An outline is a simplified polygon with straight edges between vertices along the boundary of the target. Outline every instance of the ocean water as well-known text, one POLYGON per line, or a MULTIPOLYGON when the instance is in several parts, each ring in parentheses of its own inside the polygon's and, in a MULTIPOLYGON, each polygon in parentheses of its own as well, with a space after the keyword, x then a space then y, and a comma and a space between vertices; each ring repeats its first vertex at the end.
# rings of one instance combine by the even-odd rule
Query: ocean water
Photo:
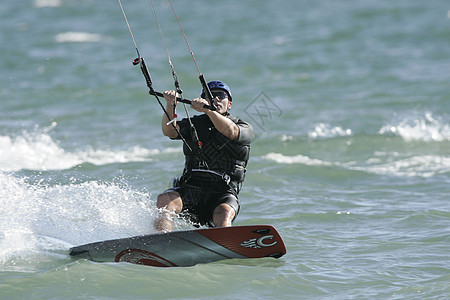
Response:
MULTIPOLYGON (((0 44, 0 299, 357 299, 450 299, 450 5, 445 0, 355 1, 172 1, 203 75, 209 80, 223 79, 233 90, 233 114, 251 122, 257 135, 253 143, 246 181, 240 196, 242 207, 235 225, 270 224, 276 227, 285 241, 288 253, 280 259, 231 260, 185 268, 158 268, 120 263, 97 263, 69 258, 69 247, 101 240, 152 233, 156 215, 155 198, 182 169, 183 159, 180 142, 167 140, 160 132, 161 109, 155 99, 150 97, 140 70, 130 64, 136 53, 117 1, 24 0, 3 2, 0 8, 1 27, 0 44)), ((156 90, 173 89, 173 81, 166 55, 148 1, 122 1, 140 51, 150 69, 156 90)), ((201 90, 196 69, 168 2, 153 0, 185 98, 196 98, 201 90)), ((192 228, 191 224, 178 220, 175 229, 192 228)))

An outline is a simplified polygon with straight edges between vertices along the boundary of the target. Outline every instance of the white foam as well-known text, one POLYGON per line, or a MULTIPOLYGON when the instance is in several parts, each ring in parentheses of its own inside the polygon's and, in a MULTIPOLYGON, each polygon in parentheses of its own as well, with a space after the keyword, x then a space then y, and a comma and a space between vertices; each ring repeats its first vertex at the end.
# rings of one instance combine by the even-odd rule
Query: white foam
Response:
POLYGON ((58 43, 77 42, 96 42, 100 41, 102 38, 101 34, 82 32, 66 32, 64 33, 56 34, 55 39, 58 43))
POLYGON ((23 132, 22 136, 12 138, 8 136, 0 136, 0 171, 15 171, 23 169, 43 170, 54 169, 64 169, 69 168, 82 162, 79 158, 72 154, 65 153, 65 151, 56 144, 47 133, 41 132, 36 132, 31 134, 27 132, 23 132))
MULTIPOLYGON (((367 161, 369 165, 365 166, 354 166, 346 165, 347 168, 354 170, 358 170, 365 171, 370 173, 386 175, 390 175, 410 177, 418 176, 423 177, 429 177, 450 172, 450 157, 446 157, 434 155, 415 155, 417 156, 405 157, 397 157, 394 161, 382 162, 385 158, 375 164, 373 159, 367 161)), ((389 158, 393 156, 392 154, 388 154, 389 158)))
POLYGON ((274 161, 281 164, 300 164, 312 166, 329 166, 334 164, 332 163, 316 159, 313 159, 307 156, 302 155, 288 156, 278 153, 269 153, 263 156, 264 160, 265 159, 274 161))
POLYGON ((27 183, 25 179, 6 174, 0 173, 0 269, 5 269, 17 264, 26 268, 27 260, 30 256, 60 249, 67 250, 70 245, 92 242, 100 240, 136 235, 154 232, 153 221, 158 212, 148 193, 133 190, 124 183, 103 183, 95 181, 61 186, 55 186, 35 185, 27 183))
POLYGON ((348 136, 352 135, 352 130, 350 129, 343 129, 342 127, 338 126, 334 126, 334 127, 329 124, 323 123, 318 123, 313 130, 308 133, 309 137, 314 139, 319 138, 330 138, 342 136, 348 136))
POLYGON ((412 141, 416 140, 429 142, 434 141, 440 142, 445 141, 450 141, 450 125, 441 119, 434 117, 431 112, 426 112, 423 116, 413 115, 405 118, 399 122, 395 122, 392 124, 388 124, 382 127, 378 132, 380 134, 392 134, 400 136, 407 141, 412 141))
POLYGON ((270 153, 263 156, 264 159, 271 160, 281 164, 298 164, 310 166, 335 166, 354 171, 361 171, 373 174, 401 176, 408 177, 418 176, 423 177, 429 177, 450 172, 450 157, 446 157, 435 155, 419 155, 407 157, 402 156, 398 153, 382 153, 378 152, 376 156, 368 159, 364 162, 329 162, 311 158, 303 155, 286 156, 279 153, 270 153))
MULTIPOLYGON (((18 137, 0 136, 0 171, 10 172, 24 169, 31 170, 58 170, 69 169, 77 165, 84 163, 89 163, 97 165, 102 165, 114 163, 120 163, 150 161, 152 160, 152 156, 156 156, 162 153, 160 149, 147 149, 140 146, 134 146, 124 150, 97 149, 89 148, 74 152, 67 152, 59 145, 52 138, 48 133, 55 125, 43 130, 37 130, 31 133, 25 131, 18 137)), ((169 148, 164 150, 163 153, 169 153, 182 151, 179 149, 169 148)))
POLYGON ((61 6, 62 2, 61 0, 34 0, 33 2, 34 6, 38 8, 49 7, 57 7, 61 6))
POLYGON ((283 134, 280 138, 280 141, 284 142, 288 142, 294 140, 294 137, 290 135, 283 134))
POLYGON ((78 152, 76 155, 84 162, 91 163, 97 165, 102 165, 114 163, 123 163, 139 161, 149 161, 153 160, 148 156, 153 156, 162 152, 157 149, 150 150, 139 146, 135 146, 126 150, 118 150, 114 151, 108 150, 97 150, 91 149, 84 151, 78 152))

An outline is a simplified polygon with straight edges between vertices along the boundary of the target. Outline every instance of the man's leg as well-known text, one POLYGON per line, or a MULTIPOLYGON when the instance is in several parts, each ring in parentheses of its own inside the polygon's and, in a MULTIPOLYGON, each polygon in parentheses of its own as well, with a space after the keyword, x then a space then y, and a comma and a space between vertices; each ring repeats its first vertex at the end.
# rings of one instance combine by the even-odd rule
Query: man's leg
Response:
POLYGON ((216 207, 213 213, 213 220, 215 227, 227 227, 232 226, 232 222, 236 215, 236 211, 233 207, 226 203, 222 203, 216 207))
POLYGON ((165 209, 160 214, 154 225, 157 230, 163 232, 171 232, 173 224, 172 217, 173 213, 177 214, 181 212, 183 205, 182 200, 178 192, 173 191, 169 191, 158 195, 156 204, 158 209, 165 209))

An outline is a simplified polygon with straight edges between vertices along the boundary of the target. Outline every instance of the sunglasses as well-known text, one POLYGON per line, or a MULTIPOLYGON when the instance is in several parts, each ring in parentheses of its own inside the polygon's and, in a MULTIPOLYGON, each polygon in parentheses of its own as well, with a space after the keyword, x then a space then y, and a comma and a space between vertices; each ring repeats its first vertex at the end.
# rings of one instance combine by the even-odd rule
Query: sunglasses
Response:
POLYGON ((218 92, 211 92, 211 93, 214 99, 215 98, 217 97, 219 100, 223 100, 227 98, 228 98, 228 94, 226 92, 220 91, 218 92))

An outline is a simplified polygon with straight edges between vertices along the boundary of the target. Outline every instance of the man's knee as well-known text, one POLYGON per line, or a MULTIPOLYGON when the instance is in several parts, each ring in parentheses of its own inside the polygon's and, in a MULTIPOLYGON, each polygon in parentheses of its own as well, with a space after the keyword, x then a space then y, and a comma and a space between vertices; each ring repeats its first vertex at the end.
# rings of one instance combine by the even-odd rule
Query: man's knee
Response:
POLYGON ((159 208, 161 208, 165 206, 169 203, 169 199, 168 198, 167 193, 162 193, 157 196, 156 206, 159 208))
POLYGON ((177 213, 181 211, 182 207, 182 201, 180 196, 178 192, 173 191, 169 191, 158 195, 156 203, 157 208, 165 208, 171 211, 175 211, 177 213))
POLYGON ((215 209, 213 213, 213 221, 216 227, 231 226, 232 222, 234 219, 236 215, 236 211, 233 207, 226 203, 223 203, 218 206, 215 209))

